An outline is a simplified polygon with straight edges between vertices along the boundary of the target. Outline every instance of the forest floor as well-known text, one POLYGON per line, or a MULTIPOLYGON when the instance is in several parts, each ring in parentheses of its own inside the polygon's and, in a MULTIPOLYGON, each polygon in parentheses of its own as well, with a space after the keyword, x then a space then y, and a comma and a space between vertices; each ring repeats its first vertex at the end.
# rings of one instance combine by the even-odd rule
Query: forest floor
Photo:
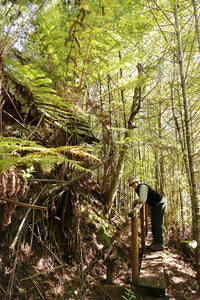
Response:
MULTIPOLYGON (((96 229, 92 228, 87 215, 82 214, 81 218, 83 230, 78 240, 76 233, 76 239, 72 240, 72 246, 73 252, 70 260, 65 260, 66 247, 65 243, 61 248, 56 245, 50 245, 34 240, 33 247, 31 251, 28 242, 22 242, 16 252, 11 254, 6 246, 0 243, 0 300, 62 300, 101 300, 103 299, 97 285, 105 283, 108 274, 107 271, 113 268, 112 283, 119 286, 131 286, 132 275, 131 264, 131 237, 130 222, 126 222, 120 215, 113 214, 110 222, 115 233, 120 232, 115 241, 109 244, 103 243, 101 227, 99 229, 96 221, 96 229), (122 224, 127 224, 121 232, 122 224), (105 257, 111 257, 110 261, 105 257)), ((177 299, 184 300, 200 299, 200 293, 197 282, 193 259, 185 256, 175 248, 172 242, 163 252, 164 271, 166 283, 166 299, 177 299)), ((136 294, 136 299, 141 300, 156 299, 149 296, 144 298, 136 294)), ((126 297, 125 300, 130 300, 135 298, 126 297)), ((89 211, 91 213, 91 207, 89 211)))
MULTIPOLYGON (((64 267, 60 266, 55 267, 55 263, 50 256, 43 257, 36 256, 25 263, 24 257, 19 258, 23 264, 19 264, 19 268, 16 268, 15 275, 17 281, 13 287, 14 289, 11 298, 7 298, 5 295, 10 279, 9 275, 12 268, 7 268, 5 275, 1 274, 0 283, 0 299, 3 300, 11 299, 16 300, 26 299, 30 300, 45 299, 49 300, 53 299, 80 300, 102 300, 102 296, 95 287, 106 278, 106 268, 100 260, 86 278, 81 278, 79 266, 76 264, 64 267)), ((200 295, 196 278, 196 273, 189 259, 185 257, 174 248, 171 247, 164 250, 164 267, 166 283, 166 299, 176 299, 185 300, 200 299, 200 295)), ((113 284, 124 286, 131 286, 131 271, 130 264, 125 263, 129 255, 128 243, 124 251, 124 262, 120 260, 116 262, 116 268, 113 279, 113 284)), ((159 298, 145 297, 135 294, 138 300, 158 299, 159 298)), ((126 300, 134 299, 127 296, 126 300)), ((84 270, 87 268, 86 261, 85 262, 84 270)), ((88 250, 88 259, 91 254, 88 250)))
POLYGON ((166 295, 171 299, 185 299, 189 300, 196 299, 200 299, 200 292, 198 288, 198 284, 196 278, 196 272, 189 259, 181 254, 174 248, 170 248, 164 251, 164 265, 165 271, 166 287, 166 295))

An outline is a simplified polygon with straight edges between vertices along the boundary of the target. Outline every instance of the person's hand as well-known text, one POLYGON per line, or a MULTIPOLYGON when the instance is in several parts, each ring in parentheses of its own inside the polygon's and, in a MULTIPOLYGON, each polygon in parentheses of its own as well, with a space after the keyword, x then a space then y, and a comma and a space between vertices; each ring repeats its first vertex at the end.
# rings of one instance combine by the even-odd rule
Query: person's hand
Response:
POLYGON ((137 200, 134 200, 133 205, 133 207, 134 209, 137 204, 138 203, 137 200))

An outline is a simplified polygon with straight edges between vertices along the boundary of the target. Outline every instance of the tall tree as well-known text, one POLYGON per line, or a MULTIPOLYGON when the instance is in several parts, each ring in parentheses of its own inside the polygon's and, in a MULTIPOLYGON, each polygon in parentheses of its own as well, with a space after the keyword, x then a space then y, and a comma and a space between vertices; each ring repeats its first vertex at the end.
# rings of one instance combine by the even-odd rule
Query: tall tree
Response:
POLYGON ((196 33, 197 41, 199 52, 200 54, 200 39, 199 24, 199 20, 198 11, 197 4, 196 0, 191 0, 192 2, 194 12, 195 24, 195 29, 196 33))
POLYGON ((191 195, 191 201, 193 209, 193 227, 194 231, 193 233, 195 238, 197 242, 197 249, 196 253, 197 265, 198 280, 200 283, 200 200, 198 194, 196 173, 195 175, 194 158, 192 148, 191 135, 191 131, 188 108, 188 100, 186 86, 186 81, 184 69, 183 57, 183 53, 180 28, 178 17, 178 6, 176 3, 173 7, 174 16, 175 24, 175 32, 177 41, 178 61, 181 83, 182 94, 184 109, 184 116, 186 135, 187 154, 188 156, 190 176, 191 183, 190 187, 191 195))
MULTIPOLYGON (((131 110, 128 122, 127 121, 128 126, 127 130, 125 134, 125 138, 128 138, 130 135, 130 131, 135 128, 135 120, 136 116, 140 109, 142 100, 142 86, 144 82, 143 79, 143 66, 140 64, 137 65, 138 73, 138 77, 136 81, 136 85, 134 91, 133 99, 132 103, 131 110)), ((116 192, 122 175, 126 153, 128 151, 128 147, 125 143, 122 147, 118 160, 116 168, 115 173, 111 182, 110 185, 109 189, 104 193, 105 201, 108 211, 109 211, 114 201, 115 195, 116 197, 116 192)))

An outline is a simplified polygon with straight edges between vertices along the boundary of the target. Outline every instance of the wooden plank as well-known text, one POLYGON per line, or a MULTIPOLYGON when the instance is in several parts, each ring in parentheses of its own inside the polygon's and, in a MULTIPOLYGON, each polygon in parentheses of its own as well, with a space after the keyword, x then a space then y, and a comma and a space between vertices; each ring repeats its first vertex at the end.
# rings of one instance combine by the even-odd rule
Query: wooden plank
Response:
POLYGON ((166 287, 164 275, 163 258, 162 251, 150 251, 149 249, 145 249, 145 252, 142 261, 140 272, 138 285, 141 287, 146 288, 147 291, 155 295, 156 294, 164 296, 165 294, 165 289, 166 287))

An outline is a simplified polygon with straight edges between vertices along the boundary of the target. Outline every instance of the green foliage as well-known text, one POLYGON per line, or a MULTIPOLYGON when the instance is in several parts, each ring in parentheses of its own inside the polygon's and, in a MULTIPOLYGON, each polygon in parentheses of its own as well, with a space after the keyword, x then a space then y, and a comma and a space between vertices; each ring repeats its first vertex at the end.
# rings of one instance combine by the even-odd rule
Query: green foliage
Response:
POLYGON ((98 233, 97 235, 98 239, 104 243, 111 245, 111 241, 109 236, 104 230, 104 228, 101 228, 98 233))
POLYGON ((26 1, 5 1, 1 2, 0 11, 0 48, 1 58, 5 58, 6 56, 15 44, 19 47, 21 41, 20 39, 23 35, 29 29, 31 22, 37 13, 41 8, 44 5, 45 1, 41 1, 37 0, 32 3, 32 1, 24 0, 26 1))
POLYGON ((91 220, 88 224, 88 227, 92 229, 92 230, 96 230, 96 226, 94 221, 91 220))
POLYGON ((83 161, 78 161, 76 157, 82 157, 84 159, 95 159, 95 157, 88 153, 84 149, 80 147, 64 146, 56 148, 47 148, 40 145, 33 141, 29 141, 11 137, 4 137, 0 136, 0 169, 2 173, 7 170, 14 165, 26 168, 36 164, 40 165, 42 169, 49 171, 59 164, 66 162, 72 170, 89 172, 91 171, 83 167, 83 161), (73 156, 76 158, 73 160, 68 158, 67 156, 73 156))
POLYGON ((22 105, 22 111, 25 115, 29 113, 30 103, 34 106, 40 115, 43 116, 47 123, 51 124, 55 127, 61 128, 71 135, 76 135, 76 136, 80 143, 84 137, 93 137, 91 129, 87 121, 87 115, 80 107, 75 104, 71 100, 58 95, 58 92, 54 89, 54 85, 51 79, 45 73, 35 69, 28 65, 22 65, 18 62, 9 58, 5 58, 7 72, 6 77, 7 83, 7 91, 13 94, 22 105), (26 88, 28 96, 26 100, 26 95, 17 93, 17 84, 26 88), (24 77, 23 74, 27 74, 24 77), (29 99, 31 94, 31 100, 29 99))
MULTIPOLYGON (((41 118, 43 116, 48 128, 53 135, 54 128, 62 128, 67 134, 76 136, 76 141, 83 142, 86 136, 92 137, 92 131, 88 123, 88 119, 105 142, 98 154, 104 153, 108 132, 118 151, 124 143, 130 145, 125 172, 125 176, 131 173, 133 168, 137 169, 138 175, 145 179, 155 180, 155 173, 156 157, 162 153, 166 162, 173 160, 176 166, 176 156, 180 157, 178 161, 181 165, 180 147, 178 141, 171 108, 171 86, 174 85, 174 94, 175 112, 182 135, 185 136, 184 129, 183 107, 180 86, 177 69, 178 64, 177 47, 175 40, 175 31, 172 8, 176 1, 148 1, 145 6, 143 1, 122 0, 88 1, 49 1, 35 18, 29 33, 18 51, 11 51, 4 61, 4 70, 30 92, 25 95, 18 95, 18 89, 5 78, 5 86, 10 94, 15 96, 22 106, 25 120, 32 104, 41 118), (135 129, 133 135, 125 139, 126 130, 124 125, 129 117, 136 80, 136 66, 138 62, 143 62, 145 77, 149 80, 141 83, 144 87, 142 93, 142 109, 135 119, 139 130, 135 129), (158 128, 158 104, 162 102, 161 129, 158 128), (108 78, 110 78, 110 86, 108 89, 108 78), (124 98, 123 102, 121 95, 122 91, 124 98), (119 51, 122 57, 119 60, 119 51)), ((198 71, 197 47, 192 9, 188 11, 188 6, 180 1, 178 9, 182 38, 184 61, 187 79, 187 92, 190 103, 191 121, 194 130, 193 137, 195 142, 193 149, 197 166, 199 145, 198 130, 199 95, 200 85, 198 71)), ((18 0, 13 7, 9 1, 7 18, 2 26, 9 26, 12 14, 17 12, 18 0)), ((31 155, 45 164, 44 152, 34 151, 31 155)), ((5 6, 1 6, 1 22, 4 18, 5 6)), ((58 160, 58 154, 50 152, 53 160, 58 160)), ((26 10, 26 6, 22 6, 21 17, 26 10)), ((171 165, 167 164, 166 169, 170 173, 171 165)), ((65 155, 60 155, 59 159, 64 159, 65 155)), ((18 160, 9 154, 10 159, 18 160)), ((29 159, 28 155, 22 159, 29 159)), ((19 17, 18 23, 23 18, 19 17)), ((177 174, 181 173, 180 169, 177 174)))
POLYGON ((126 300, 129 300, 136 299, 135 293, 131 290, 126 288, 125 291, 125 295, 122 295, 122 298, 126 300))

